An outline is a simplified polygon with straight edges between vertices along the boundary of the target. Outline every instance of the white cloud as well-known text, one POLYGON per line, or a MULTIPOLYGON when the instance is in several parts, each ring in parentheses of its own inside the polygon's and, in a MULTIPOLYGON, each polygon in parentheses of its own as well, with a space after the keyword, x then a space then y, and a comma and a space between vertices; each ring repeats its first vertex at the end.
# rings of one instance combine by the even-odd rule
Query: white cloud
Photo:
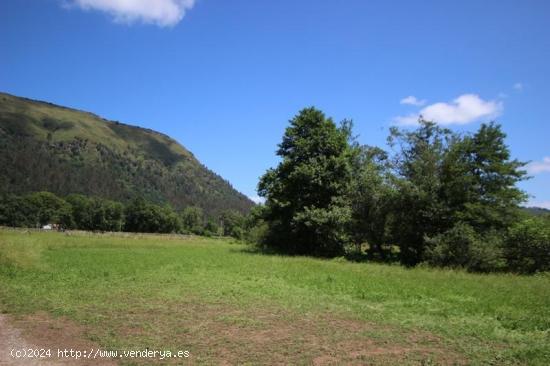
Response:
POLYGON ((414 96, 409 96, 405 98, 403 98, 400 102, 400 104, 403 104, 417 106, 422 106, 426 104, 426 100, 419 100, 414 96))
POLYGON ((513 85, 513 88, 518 91, 522 91, 524 87, 524 85, 522 83, 518 82, 513 85))
POLYGON ((423 116, 425 120, 433 121, 443 125, 457 124, 462 125, 477 121, 483 118, 488 119, 494 118, 501 114, 503 107, 502 101, 485 101, 475 94, 463 94, 449 103, 442 102, 429 105, 423 108, 417 113, 410 114, 406 116, 399 116, 394 118, 394 122, 400 125, 413 125, 417 124, 419 116, 423 116))
POLYGON ((548 209, 550 210, 550 201, 534 201, 530 200, 525 206, 528 207, 536 207, 548 209))
POLYGON ((257 204, 264 204, 266 200, 265 199, 265 198, 258 196, 249 196, 248 198, 257 204))
POLYGON ((162 27, 175 25, 183 18, 186 12, 194 6, 196 0, 70 0, 69 4, 77 6, 85 10, 96 10, 105 12, 113 16, 115 22, 126 23, 132 23, 138 21, 145 23, 154 24, 162 27))
POLYGON ((537 162, 533 162, 527 165, 527 169, 528 173, 534 175, 546 172, 550 172, 550 157, 544 157, 542 161, 537 162))

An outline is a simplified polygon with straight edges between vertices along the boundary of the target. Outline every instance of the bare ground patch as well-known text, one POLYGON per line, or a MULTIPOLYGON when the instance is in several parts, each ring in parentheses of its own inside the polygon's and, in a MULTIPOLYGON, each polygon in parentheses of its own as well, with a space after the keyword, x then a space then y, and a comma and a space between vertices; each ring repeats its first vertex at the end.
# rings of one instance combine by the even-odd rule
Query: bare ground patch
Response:
MULTIPOLYGON (((182 350, 189 350, 192 356, 186 362, 190 364, 295 364, 326 365, 349 364, 353 365, 418 364, 432 363, 444 365, 459 365, 469 363, 466 358, 436 335, 423 331, 407 331, 398 327, 376 324, 327 313, 322 314, 314 313, 299 314, 290 310, 261 308, 241 309, 225 304, 205 304, 198 301, 187 300, 168 304, 137 304, 125 314, 104 314, 105 319, 119 319, 110 330, 117 338, 123 340, 121 347, 182 350)), ((105 327, 95 334, 100 340, 105 334, 105 327)), ((157 362, 165 365, 166 360, 157 362)))
MULTIPOLYGON (((80 351, 98 349, 98 345, 86 339, 84 335, 84 328, 67 319, 59 318, 54 318, 45 313, 38 313, 31 315, 16 317, 0 314, 0 365, 29 366, 40 365, 51 366, 74 365, 116 365, 117 363, 110 359, 101 359, 97 360, 62 358, 58 357, 58 349, 71 349, 80 351), (37 358, 14 358, 11 350, 30 350, 51 349, 51 357, 37 358)), ((47 356, 43 352, 41 356, 47 356)))

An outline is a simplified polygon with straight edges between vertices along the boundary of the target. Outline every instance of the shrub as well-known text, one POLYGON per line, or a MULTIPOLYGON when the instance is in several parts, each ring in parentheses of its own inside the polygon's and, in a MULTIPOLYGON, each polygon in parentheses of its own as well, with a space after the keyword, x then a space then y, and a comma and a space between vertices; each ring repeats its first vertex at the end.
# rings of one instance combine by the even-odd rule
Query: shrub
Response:
POLYGON ((170 233, 179 232, 181 229, 181 224, 180 219, 171 207, 167 206, 160 206, 149 203, 143 200, 136 200, 127 206, 125 215, 126 219, 125 224, 125 231, 134 232, 157 233, 170 233))
POLYGON ((544 271, 550 271, 550 221, 540 218, 533 217, 522 220, 511 228, 507 237, 505 248, 505 253, 510 270, 522 273, 532 273, 544 271))
POLYGON ((222 234, 225 236, 230 236, 236 239, 243 240, 245 232, 244 230, 245 222, 245 218, 242 214, 237 211, 232 210, 228 210, 223 212, 220 216, 220 220, 222 224, 222 234))
POLYGON ((461 267, 470 271, 487 272, 502 270, 505 266, 504 254, 502 248, 502 238, 497 234, 493 232, 483 235, 478 235, 472 227, 464 223, 459 223, 452 228, 444 233, 431 238, 426 238, 427 249, 425 253, 425 258, 428 263, 435 266, 446 267, 461 267))
POLYGON ((204 214, 202 208, 192 206, 188 206, 182 211, 181 216, 182 224, 184 232, 192 233, 198 235, 202 235, 204 231, 204 214))

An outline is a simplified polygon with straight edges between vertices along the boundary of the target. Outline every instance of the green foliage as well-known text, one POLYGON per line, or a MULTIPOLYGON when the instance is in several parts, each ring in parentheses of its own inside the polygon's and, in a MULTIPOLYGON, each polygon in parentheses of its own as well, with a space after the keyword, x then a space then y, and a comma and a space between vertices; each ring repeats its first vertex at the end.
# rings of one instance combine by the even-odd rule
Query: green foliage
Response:
POLYGON ((112 201, 95 198, 91 198, 81 195, 73 194, 65 198, 72 208, 72 215, 74 222, 74 227, 85 230, 114 231, 122 231, 124 223, 124 207, 121 203, 112 201))
POLYGON ((28 200, 23 197, 10 194, 8 195, 0 196, 0 225, 15 227, 34 227, 38 224, 33 207, 28 200))
POLYGON ((220 235, 220 228, 219 226, 214 220, 210 219, 206 222, 204 229, 204 235, 209 236, 216 236, 220 235))
POLYGON ((350 129, 347 123, 338 128, 332 120, 313 107, 303 110, 292 120, 284 135, 277 154, 283 159, 277 168, 269 170, 261 179, 259 185, 259 194, 266 198, 266 220, 269 226, 267 244, 286 253, 330 256, 341 254, 348 237, 346 228, 351 218, 351 208, 345 197, 349 191, 351 177, 350 148, 348 141, 350 137, 350 129))
POLYGON ((469 224, 459 223, 447 231, 432 238, 426 238, 426 250, 425 257, 428 263, 435 266, 447 267, 464 268, 471 271, 482 272, 491 272, 503 270, 506 265, 503 249, 502 237, 495 233, 488 233, 482 236, 477 233, 469 224))
POLYGON ((444 175, 444 184, 446 203, 454 210, 453 215, 460 220, 467 222, 479 231, 484 231, 494 229, 505 229, 518 220, 519 216, 518 205, 525 201, 527 195, 516 187, 517 183, 524 179, 526 172, 522 170, 525 164, 516 160, 511 160, 509 150, 504 141, 506 136, 499 125, 492 123, 482 124, 478 131, 472 136, 467 135, 455 142, 447 155, 453 157, 445 162, 447 170, 444 175))
POLYGON ((167 206, 158 206, 138 199, 126 206, 125 213, 126 219, 124 229, 129 232, 158 233, 173 233, 181 231, 181 222, 179 217, 171 207, 167 206))
POLYGON ((221 213, 220 220, 222 227, 222 234, 225 236, 230 236, 240 240, 244 239, 245 233, 245 217, 237 211, 228 210, 221 213))
POLYGON ((247 219, 237 211, 226 211, 220 218, 225 227, 223 232, 216 221, 205 216, 201 208, 192 206, 186 207, 179 215, 169 205, 160 206, 139 198, 126 205, 119 202, 76 194, 72 194, 63 199, 50 192, 37 192, 22 197, 13 195, 0 196, 0 225, 16 227, 38 227, 46 223, 61 224, 62 228, 114 232, 123 231, 149 233, 189 233, 212 236, 223 235, 232 236, 238 239, 244 239, 249 229, 247 219))
POLYGON ((396 195, 395 210, 396 220, 399 224, 393 234, 400 249, 401 262, 407 265, 414 265, 423 260, 425 245, 424 238, 433 236, 444 231, 452 226, 448 221, 448 209, 441 198, 440 193, 443 185, 441 172, 446 152, 454 137, 449 130, 438 127, 435 123, 420 121, 420 125, 416 130, 406 131, 392 128, 389 140, 391 147, 399 146, 400 150, 396 154, 393 163, 396 174, 396 195))
POLYGON ((73 228, 76 228, 84 230, 95 230, 93 219, 93 214, 91 209, 92 203, 92 199, 80 194, 72 194, 68 196, 67 195, 66 200, 71 206, 72 215, 74 224, 73 228))
POLYGON ((244 239, 247 243, 252 244, 261 248, 266 242, 267 234, 268 236, 269 227, 265 219, 265 216, 267 212, 265 205, 257 205, 251 209, 250 213, 245 217, 244 224, 244 239))
POLYGON ((506 256, 511 270, 523 273, 532 273, 540 271, 550 271, 550 219, 542 217, 533 217, 524 219, 512 226, 506 241, 506 256))
MULTIPOLYGON (((259 182, 259 194, 267 199, 260 219, 247 228, 248 233, 262 225, 267 228, 254 235, 262 238, 268 246, 287 253, 332 256, 341 255, 345 248, 355 248, 359 257, 364 243, 368 244, 370 258, 391 259, 391 245, 398 244, 401 263, 410 266, 426 261, 432 265, 458 267, 483 272, 503 270, 507 265, 504 251, 510 241, 506 239, 507 230, 521 217, 520 205, 527 197, 516 185, 525 178, 524 163, 512 159, 501 127, 494 123, 482 124, 476 133, 462 135, 440 127, 436 123, 420 120, 418 128, 411 130, 391 129, 388 141, 394 152, 393 156, 378 148, 359 145, 352 136, 352 124, 346 121, 339 128, 320 111, 310 108, 302 110, 289 124, 277 153, 283 159, 276 168, 268 170, 259 182)), ((530 242, 545 242, 538 239, 530 242)))
POLYGON ((189 206, 184 209, 181 214, 182 222, 182 226, 184 231, 198 235, 202 234, 204 230, 204 214, 201 208, 192 206, 189 206))
MULTIPOLYGON (((523 163, 510 159, 510 152, 504 141, 505 136, 500 126, 493 123, 487 125, 483 124, 474 135, 461 136, 439 127, 432 122, 420 121, 420 126, 414 131, 400 131, 394 128, 390 137, 391 146, 399 145, 401 149, 395 158, 395 169, 397 174, 396 219, 399 223, 394 232, 396 240, 401 250, 401 261, 408 265, 414 265, 425 259, 426 237, 433 238, 450 230, 460 223, 465 223, 471 226, 477 235, 485 236, 496 230, 506 230, 519 216, 519 204, 526 198, 525 194, 516 187, 516 183, 524 179, 523 163)), ((487 256, 491 248, 486 249, 479 247, 476 254, 487 256)), ((495 263, 498 262, 499 253, 495 253, 495 263)), ((480 264, 478 268, 484 268, 485 264, 480 264)))
POLYGON ((370 257, 386 260, 390 254, 386 246, 391 240, 391 224, 394 216, 392 205, 395 199, 395 190, 390 181, 391 177, 388 170, 388 158, 386 153, 378 148, 355 145, 352 162, 353 170, 352 186, 348 198, 352 206, 351 235, 356 248, 360 248, 361 244, 365 242, 369 244, 370 257))
POLYGON ((49 223, 60 224, 65 227, 72 227, 73 224, 70 205, 62 199, 49 192, 38 192, 27 195, 25 198, 30 208, 30 217, 34 218, 38 227, 49 223))

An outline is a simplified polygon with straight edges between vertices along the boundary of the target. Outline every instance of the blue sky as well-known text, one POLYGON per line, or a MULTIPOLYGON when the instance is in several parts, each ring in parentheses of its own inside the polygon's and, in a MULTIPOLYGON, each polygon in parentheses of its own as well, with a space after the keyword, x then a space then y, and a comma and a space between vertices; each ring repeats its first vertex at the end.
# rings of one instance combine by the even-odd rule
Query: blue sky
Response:
POLYGON ((94 112, 104 117, 158 130, 175 138, 194 153, 204 164, 230 181, 240 191, 254 197, 258 177, 278 162, 274 153, 289 120, 303 107, 314 105, 336 120, 352 118, 361 143, 384 146, 389 127, 394 124, 409 125, 419 112, 459 131, 474 131, 482 121, 495 119, 503 125, 514 157, 531 163, 529 170, 533 178, 520 186, 533 196, 530 203, 550 208, 550 123, 548 119, 550 94, 550 0, 375 1, 260 0, 1 0, 0 5, 0 90, 94 112))

